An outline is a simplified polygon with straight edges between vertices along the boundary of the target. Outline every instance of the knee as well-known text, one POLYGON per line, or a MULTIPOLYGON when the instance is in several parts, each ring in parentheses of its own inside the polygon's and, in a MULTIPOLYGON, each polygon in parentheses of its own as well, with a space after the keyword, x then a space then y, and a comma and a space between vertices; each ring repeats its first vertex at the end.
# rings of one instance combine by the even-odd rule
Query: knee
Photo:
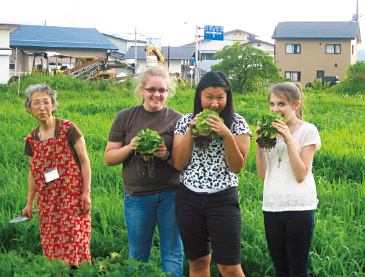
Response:
POLYGON ((201 272, 206 270, 209 269, 210 263, 210 255, 203 257, 193 260, 191 260, 189 261, 190 269, 192 272, 201 272))
POLYGON ((242 269, 240 264, 236 265, 220 265, 219 263, 218 267, 223 277, 228 276, 241 276, 239 277, 245 276, 242 269))

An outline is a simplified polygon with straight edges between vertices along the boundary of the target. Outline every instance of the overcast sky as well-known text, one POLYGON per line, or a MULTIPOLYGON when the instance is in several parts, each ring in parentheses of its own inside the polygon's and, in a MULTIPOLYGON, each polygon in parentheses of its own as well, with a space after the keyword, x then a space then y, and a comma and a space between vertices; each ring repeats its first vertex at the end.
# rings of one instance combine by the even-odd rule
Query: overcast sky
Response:
MULTIPOLYGON (((356 10, 356 0, 221 0, 215 1, 193 0, 174 1, 162 0, 157 1, 135 0, 111 0, 107 1, 65 0, 56 2, 47 0, 19 0, 15 1, 2 1, 0 12, 0 23, 41 25, 71 27, 78 27, 95 28, 103 33, 134 38, 134 31, 143 35, 138 37, 144 39, 148 37, 160 37, 163 45, 177 46, 190 43, 195 41, 195 25, 202 27, 206 25, 223 26, 225 32, 235 29, 243 30, 257 35, 259 39, 272 43, 271 36, 278 22, 287 21, 350 21, 356 10)), ((360 49, 365 48, 365 0, 359 0, 359 19, 363 42, 359 45, 360 49)))

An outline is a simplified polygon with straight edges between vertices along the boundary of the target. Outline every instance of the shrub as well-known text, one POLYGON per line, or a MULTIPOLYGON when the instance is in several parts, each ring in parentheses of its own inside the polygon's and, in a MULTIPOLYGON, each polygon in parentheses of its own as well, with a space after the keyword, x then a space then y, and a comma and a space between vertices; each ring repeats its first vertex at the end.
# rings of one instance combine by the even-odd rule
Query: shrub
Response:
POLYGON ((365 93, 365 61, 356 61, 358 62, 350 66, 347 70, 347 78, 342 81, 337 85, 332 87, 329 91, 334 93, 354 95, 364 95, 365 93))

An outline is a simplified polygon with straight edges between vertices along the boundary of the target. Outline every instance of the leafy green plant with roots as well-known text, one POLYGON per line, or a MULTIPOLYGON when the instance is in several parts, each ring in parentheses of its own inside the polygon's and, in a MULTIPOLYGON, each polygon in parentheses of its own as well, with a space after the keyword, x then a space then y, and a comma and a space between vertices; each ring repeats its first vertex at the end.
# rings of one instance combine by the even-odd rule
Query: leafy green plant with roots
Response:
POLYGON ((164 144, 165 142, 163 138, 159 135, 157 131, 153 131, 148 128, 146 130, 142 130, 137 133, 137 135, 140 139, 135 141, 137 158, 137 169, 139 176, 143 176, 148 173, 149 178, 154 178, 155 160, 156 158, 154 154, 160 144, 164 144))
POLYGON ((259 136, 257 137, 256 141, 262 149, 270 150, 276 146, 278 133, 277 129, 272 126, 272 124, 276 119, 283 120, 282 116, 278 113, 271 113, 267 114, 261 115, 259 122, 261 127, 259 136))
POLYGON ((205 119, 211 114, 218 116, 222 121, 223 123, 224 119, 220 118, 218 113, 214 111, 209 109, 206 109, 201 112, 199 117, 196 122, 192 130, 193 139, 195 146, 199 148, 200 149, 206 149, 210 146, 213 137, 218 138, 219 136, 215 132, 211 130, 209 125, 207 123, 209 122, 205 119))

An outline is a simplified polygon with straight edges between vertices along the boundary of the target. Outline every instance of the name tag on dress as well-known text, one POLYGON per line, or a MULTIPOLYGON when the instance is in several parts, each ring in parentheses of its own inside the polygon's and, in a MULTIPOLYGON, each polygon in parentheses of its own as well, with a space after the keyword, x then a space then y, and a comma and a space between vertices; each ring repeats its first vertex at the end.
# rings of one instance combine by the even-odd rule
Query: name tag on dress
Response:
POLYGON ((47 170, 44 174, 44 176, 46 183, 50 182, 59 178, 59 177, 58 173, 57 168, 52 168, 54 169, 47 170))

